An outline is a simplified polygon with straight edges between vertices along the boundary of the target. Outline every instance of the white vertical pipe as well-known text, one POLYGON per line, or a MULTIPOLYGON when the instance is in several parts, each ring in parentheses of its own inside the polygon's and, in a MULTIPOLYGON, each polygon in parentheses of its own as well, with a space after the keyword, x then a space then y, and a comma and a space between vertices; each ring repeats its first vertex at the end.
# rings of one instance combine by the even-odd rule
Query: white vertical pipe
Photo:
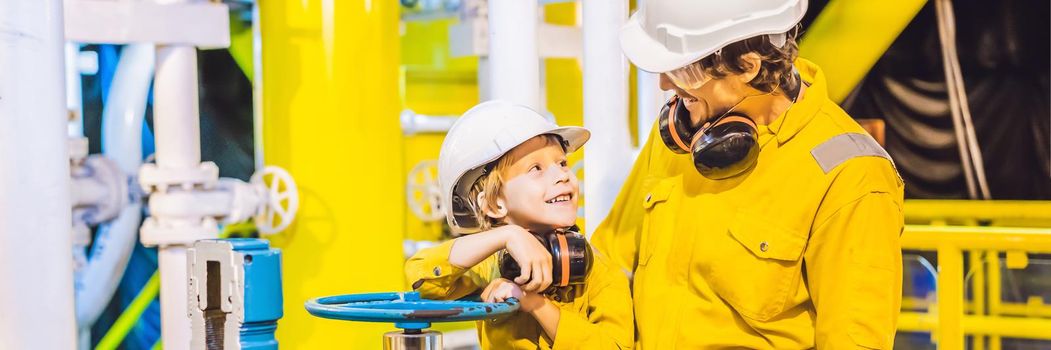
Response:
MULTIPOLYGON (((200 142, 196 48, 188 46, 161 46, 156 49, 156 68, 154 90, 154 123, 157 166, 161 169, 176 169, 197 168, 200 163, 200 142)), ((159 267, 161 283, 161 297, 162 339, 166 349, 179 350, 188 349, 191 336, 191 327, 187 312, 186 282, 186 247, 177 245, 160 245, 159 250, 159 267)))
POLYGON ((63 12, 61 0, 35 0, 31 1, 0 1, 0 131, 0 259, 0 347, 14 349, 71 349, 77 347, 74 314, 71 205, 68 130, 65 93, 63 12))
POLYGON ((191 46, 159 46, 156 50, 156 67, 154 91, 154 123, 157 163, 159 168, 197 168, 200 162, 200 137, 196 48, 191 46))
POLYGON ((83 111, 81 79, 79 64, 79 59, 80 45, 76 43, 68 42, 64 44, 65 64, 66 106, 68 111, 74 115, 69 121, 68 130, 68 135, 72 137, 83 137, 83 111))
POLYGON ((251 27, 253 44, 252 48, 253 68, 252 82, 253 112, 254 158, 255 171, 262 170, 265 164, 264 147, 263 141, 264 137, 263 132, 263 73, 262 52, 261 23, 259 3, 253 1, 251 13, 252 18, 251 27))
POLYGON ((620 28, 627 19, 628 7, 627 0, 582 0, 583 41, 583 79, 584 125, 596 136, 590 140, 584 153, 585 189, 586 197, 585 212, 586 229, 588 236, 604 220, 631 166, 631 159, 623 155, 632 154, 628 129, 628 64, 621 51, 619 40, 620 28))
POLYGON ((537 44, 538 10, 537 0, 492 0, 488 2, 489 44, 489 66, 491 95, 492 99, 505 100, 524 105, 540 111, 539 53, 537 44))
POLYGON ((161 247, 158 251, 158 264, 160 268, 160 295, 162 322, 162 340, 165 349, 189 349, 192 332, 188 313, 187 290, 187 267, 186 246, 173 245, 161 247))
MULTIPOLYGON (((154 122, 157 166, 161 169, 177 169, 198 168, 200 164, 200 136, 196 47, 173 45, 156 47, 156 70, 154 82, 154 122)), ((161 287, 162 340, 166 349, 173 350, 189 349, 191 328, 187 312, 187 300, 186 247, 179 245, 161 245, 159 249, 159 264, 161 287)), ((179 0, 161 0, 160 2, 194 2, 179 0)))
POLYGON ((662 105, 667 99, 664 93, 659 89, 659 74, 647 72, 636 68, 637 116, 637 133, 639 148, 645 143, 662 105))

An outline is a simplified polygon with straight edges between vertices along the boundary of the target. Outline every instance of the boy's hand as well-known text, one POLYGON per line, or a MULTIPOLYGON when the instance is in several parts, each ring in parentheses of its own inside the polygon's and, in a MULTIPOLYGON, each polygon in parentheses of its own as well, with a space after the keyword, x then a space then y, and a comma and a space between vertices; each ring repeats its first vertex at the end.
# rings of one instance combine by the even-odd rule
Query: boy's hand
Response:
POLYGON ((502 278, 491 281, 482 293, 481 297, 484 302, 503 302, 510 298, 516 298, 521 301, 523 297, 523 291, 515 284, 509 280, 502 278))
POLYGON ((536 293, 523 292, 519 286, 511 281, 503 278, 499 278, 492 281, 484 290, 481 295, 481 299, 485 302, 503 302, 510 298, 515 298, 519 300, 520 306, 519 310, 525 312, 530 313, 540 308, 545 304, 547 299, 542 294, 536 293))
POLYGON ((552 257, 548 251, 533 234, 521 227, 514 225, 500 227, 506 232, 505 248, 511 255, 521 268, 521 274, 513 281, 521 286, 522 290, 526 292, 539 292, 545 290, 552 282, 552 257))

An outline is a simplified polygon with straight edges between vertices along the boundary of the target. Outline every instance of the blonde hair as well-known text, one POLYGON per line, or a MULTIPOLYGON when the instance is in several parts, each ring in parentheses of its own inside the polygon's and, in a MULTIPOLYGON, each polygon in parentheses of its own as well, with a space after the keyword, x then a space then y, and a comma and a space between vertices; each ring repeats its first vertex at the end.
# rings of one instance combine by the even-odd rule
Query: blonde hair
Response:
MULTIPOLYGON (((506 224, 503 219, 498 219, 487 216, 486 212, 498 212, 500 208, 495 199, 503 197, 503 187, 506 182, 504 176, 505 170, 519 159, 509 156, 511 152, 509 151, 496 160, 485 165, 485 171, 472 185, 468 195, 467 201, 473 213, 478 219, 480 231, 486 231, 506 224), (484 207, 478 202, 479 194, 484 192, 485 199, 484 207)), ((560 136, 552 134, 543 134, 535 137, 544 137, 545 146, 554 145, 560 145, 565 153, 566 145, 560 136)))

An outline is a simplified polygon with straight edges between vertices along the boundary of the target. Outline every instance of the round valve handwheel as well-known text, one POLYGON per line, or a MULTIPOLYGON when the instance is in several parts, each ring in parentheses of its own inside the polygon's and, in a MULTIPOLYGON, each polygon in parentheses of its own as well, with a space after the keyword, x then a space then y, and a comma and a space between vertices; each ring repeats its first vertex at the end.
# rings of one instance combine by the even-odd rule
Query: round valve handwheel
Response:
POLYGON ((408 206, 413 213, 424 222, 434 222, 442 220, 445 216, 440 207, 441 199, 440 189, 437 183, 436 175, 437 173, 437 162, 433 160, 427 160, 419 163, 409 172, 407 179, 407 189, 406 193, 408 206))
POLYGON ((262 170, 255 173, 251 179, 251 183, 264 190, 263 201, 254 217, 254 222, 261 235, 267 235, 279 232, 287 228, 292 222, 298 210, 299 200, 297 186, 291 175, 285 169, 275 166, 265 166, 262 170))
POLYGON ((511 298, 508 302, 492 303, 473 301, 442 301, 421 299, 418 292, 406 292, 402 293, 378 293, 352 294, 317 298, 307 301, 305 305, 308 312, 317 317, 340 320, 368 322, 383 322, 394 323, 395 327, 407 330, 419 330, 427 328, 434 322, 448 322, 478 320, 512 313, 518 310, 519 304, 517 300, 511 298))

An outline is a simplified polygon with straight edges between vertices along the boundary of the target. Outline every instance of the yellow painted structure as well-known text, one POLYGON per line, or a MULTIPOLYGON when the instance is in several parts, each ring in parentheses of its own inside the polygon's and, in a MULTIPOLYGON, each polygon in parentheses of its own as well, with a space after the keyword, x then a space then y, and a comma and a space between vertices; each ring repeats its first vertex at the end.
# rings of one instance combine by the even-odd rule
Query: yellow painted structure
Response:
POLYGON ((276 334, 283 347, 310 349, 343 348, 378 348, 383 333, 393 327, 383 324, 354 324, 311 317, 302 306, 308 298, 337 294, 401 290, 406 288, 402 271, 403 224, 405 219, 403 149, 399 120, 399 42, 398 3, 394 1, 357 2, 308 0, 300 1, 259 1, 261 14, 263 95, 262 100, 263 138, 265 162, 286 168, 297 180, 301 201, 297 220, 290 229, 269 239, 283 250, 284 314, 276 334))
POLYGON ((829 2, 821 13, 807 29, 800 44, 800 55, 814 62, 823 69, 828 80, 828 97, 834 101, 841 103, 864 77, 923 6, 927 0, 902 0, 880 1, 852 0, 834 0, 829 2), (849 59, 844 57, 844 53, 850 53, 849 59))
POLYGON ((903 311, 899 320, 899 330, 910 332, 931 332, 940 349, 964 349, 964 335, 971 336, 970 349, 1001 349, 1003 337, 1051 341, 1051 305, 1045 304, 1039 296, 1031 296, 1023 303, 1003 301, 1002 282, 1002 269, 1024 269, 1028 264, 1028 254, 1036 253, 1043 254, 1051 253, 1051 229, 1046 228, 1051 220, 1051 201, 974 201, 910 200, 905 203, 906 221, 910 223, 929 223, 933 225, 907 225, 902 238, 903 249, 910 250, 936 251, 938 255, 937 290, 936 298, 905 297, 902 304, 903 311), (979 223, 1008 223, 1031 226, 1016 227, 978 226, 979 223), (964 267, 965 252, 970 268, 965 274, 964 267), (970 284, 964 285, 965 275, 970 276, 970 284), (965 290, 969 286, 970 298, 965 298, 965 290), (951 222, 960 226, 945 226, 951 222))

